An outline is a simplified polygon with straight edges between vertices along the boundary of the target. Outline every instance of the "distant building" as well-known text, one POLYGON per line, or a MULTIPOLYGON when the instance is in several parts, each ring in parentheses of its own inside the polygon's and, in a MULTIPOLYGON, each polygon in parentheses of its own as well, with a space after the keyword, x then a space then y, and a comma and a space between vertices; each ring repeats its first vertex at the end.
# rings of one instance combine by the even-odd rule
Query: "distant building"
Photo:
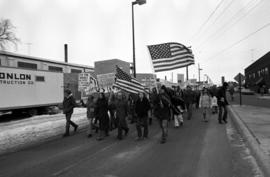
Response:
POLYGON ((110 90, 112 87, 115 81, 116 67, 117 66, 127 73, 130 74, 130 63, 122 60, 116 59, 109 59, 111 60, 107 60, 99 61, 95 62, 95 73, 97 76, 98 83, 100 88, 104 89, 106 92, 110 90))
POLYGON ((255 91, 258 91, 260 87, 261 87, 264 85, 268 88, 270 88, 270 71, 269 73, 270 67, 270 51, 263 56, 257 60, 245 69, 245 76, 246 80, 245 82, 246 86, 250 88, 255 91))
POLYGON ((177 82, 178 84, 183 83, 184 83, 184 74, 177 74, 177 82))
POLYGON ((136 79, 146 87, 147 87, 151 89, 151 88, 156 87, 156 76, 155 74, 147 73, 137 73, 136 75, 136 79))
POLYGON ((125 72, 130 74, 130 63, 119 59, 111 59, 109 60, 97 61, 94 63, 95 67, 95 71, 96 75, 112 73, 115 73, 116 71, 116 66, 117 66, 123 70, 125 72))

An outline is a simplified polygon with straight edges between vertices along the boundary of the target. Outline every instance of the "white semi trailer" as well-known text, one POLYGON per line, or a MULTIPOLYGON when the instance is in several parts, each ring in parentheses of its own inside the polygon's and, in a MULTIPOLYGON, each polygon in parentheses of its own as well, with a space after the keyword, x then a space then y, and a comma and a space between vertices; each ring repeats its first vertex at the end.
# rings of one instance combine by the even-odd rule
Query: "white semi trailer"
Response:
POLYGON ((9 111, 18 112, 25 111, 32 115, 36 115, 39 111, 43 111, 51 106, 60 104, 63 100, 63 90, 64 88, 63 73, 52 72, 48 71, 32 70, 7 67, 0 67, 0 112, 5 112, 9 111))

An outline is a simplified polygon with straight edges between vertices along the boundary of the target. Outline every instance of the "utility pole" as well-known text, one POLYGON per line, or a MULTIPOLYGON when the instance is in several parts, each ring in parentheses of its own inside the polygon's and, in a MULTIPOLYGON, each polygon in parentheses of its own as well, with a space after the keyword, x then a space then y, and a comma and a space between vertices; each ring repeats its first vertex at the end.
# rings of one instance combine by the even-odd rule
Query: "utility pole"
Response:
POLYGON ((200 82, 200 71, 204 69, 200 68, 200 64, 198 64, 198 78, 199 76, 198 80, 199 78, 199 84, 200 82))
POLYGON ((135 51, 135 36, 134 29, 135 31, 134 26, 134 5, 139 4, 137 5, 142 5, 146 3, 146 0, 137 0, 131 3, 132 9, 132 36, 133 52, 133 75, 135 79, 136 77, 136 66, 135 51))
POLYGON ((186 81, 190 80, 189 79, 188 70, 188 66, 186 66, 186 81))
MULTIPOLYGON (((190 80, 189 79, 188 66, 186 66, 186 81, 190 80)), ((191 49, 192 46, 188 46, 187 48, 191 49)))

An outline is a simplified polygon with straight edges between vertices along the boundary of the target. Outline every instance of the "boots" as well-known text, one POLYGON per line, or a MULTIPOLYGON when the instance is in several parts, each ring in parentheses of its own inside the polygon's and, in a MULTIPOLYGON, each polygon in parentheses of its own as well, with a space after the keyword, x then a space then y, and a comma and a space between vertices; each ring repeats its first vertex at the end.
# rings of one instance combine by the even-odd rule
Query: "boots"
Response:
POLYGON ((69 126, 66 126, 66 130, 64 135, 63 133, 63 137, 67 137, 70 136, 69 131, 69 126))

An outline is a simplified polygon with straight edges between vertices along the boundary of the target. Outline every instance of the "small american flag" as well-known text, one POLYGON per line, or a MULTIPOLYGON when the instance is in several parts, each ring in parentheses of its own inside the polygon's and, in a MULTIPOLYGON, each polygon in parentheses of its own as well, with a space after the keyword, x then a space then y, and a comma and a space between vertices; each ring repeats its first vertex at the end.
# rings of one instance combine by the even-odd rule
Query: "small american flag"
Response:
POLYGON ((140 92, 145 92, 145 89, 143 85, 135 79, 128 74, 126 73, 117 66, 116 67, 116 80, 114 85, 113 86, 126 91, 131 93, 135 93, 136 94, 140 92))
POLYGON ((179 43, 171 42, 169 43, 165 43, 154 45, 149 45, 148 48, 149 51, 152 59, 154 70, 156 72, 166 71, 184 67, 194 64, 194 55, 193 55, 191 50, 185 46, 179 43))

